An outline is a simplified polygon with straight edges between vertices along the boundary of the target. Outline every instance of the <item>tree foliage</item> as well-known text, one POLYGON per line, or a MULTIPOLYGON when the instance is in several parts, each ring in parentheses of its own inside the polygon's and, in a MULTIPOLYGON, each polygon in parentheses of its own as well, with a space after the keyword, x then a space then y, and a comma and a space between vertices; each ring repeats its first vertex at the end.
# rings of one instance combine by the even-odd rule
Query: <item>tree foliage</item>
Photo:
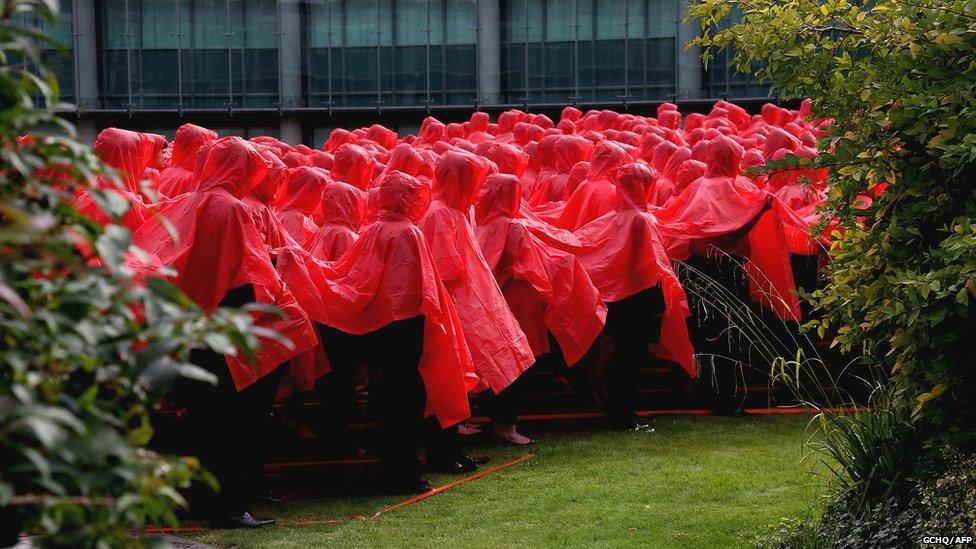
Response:
POLYGON ((814 163, 830 168, 830 193, 823 211, 825 220, 837 218, 844 229, 833 231, 826 287, 807 296, 824 316, 809 326, 832 338, 835 345, 889 371, 896 390, 895 405, 907 407, 929 445, 939 439, 972 446, 976 419, 976 359, 971 350, 976 337, 976 324, 972 317, 976 300, 976 115, 976 0, 854 0, 693 0, 691 14, 702 22, 702 34, 697 40, 708 57, 731 46, 736 67, 771 82, 773 90, 784 97, 810 97, 816 114, 832 120, 814 163))
MULTIPOLYGON (((34 12, 50 21, 55 16, 58 1, 1 0, 0 5, 0 305, 0 520, 6 530, 23 526, 45 545, 76 546, 142 545, 144 541, 130 536, 130 530, 151 523, 175 523, 174 509, 186 503, 176 490, 194 478, 206 478, 195 459, 161 456, 145 448, 153 433, 148 416, 154 401, 181 375, 208 381, 213 376, 186 361, 190 349, 213 342, 224 351, 228 340, 249 354, 256 346, 247 312, 222 310, 208 316, 177 289, 160 278, 139 278, 128 265, 145 254, 131 246, 131 233, 120 225, 101 227, 69 206, 77 192, 94 177, 116 178, 77 137, 72 126, 53 114, 58 95, 57 81, 43 64, 43 49, 57 47, 43 32, 18 25, 20 15, 34 12)), ((114 191, 88 189, 103 210, 119 220, 129 205, 114 191)))

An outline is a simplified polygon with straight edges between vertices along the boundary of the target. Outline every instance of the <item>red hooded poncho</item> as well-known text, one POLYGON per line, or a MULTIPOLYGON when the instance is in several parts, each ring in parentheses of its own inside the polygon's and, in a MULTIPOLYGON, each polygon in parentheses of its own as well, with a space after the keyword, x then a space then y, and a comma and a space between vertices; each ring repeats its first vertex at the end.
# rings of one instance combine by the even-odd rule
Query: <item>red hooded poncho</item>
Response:
POLYGON ((653 206, 660 207, 666 205, 669 200, 677 193, 677 186, 676 179, 681 166, 687 161, 691 161, 692 154, 690 149, 686 147, 679 147, 670 156, 665 164, 658 170, 658 174, 654 182, 650 187, 648 191, 648 203, 653 206))
POLYGON ((197 161, 197 153, 202 145, 216 140, 219 136, 214 131, 191 124, 184 124, 177 129, 171 146, 172 152, 169 165, 161 171, 157 187, 159 194, 165 197, 173 197, 195 190, 197 178, 195 170, 197 161))
POLYGON ((241 199, 269 168, 268 164, 254 148, 238 137, 227 137, 217 142, 211 149, 201 173, 199 191, 182 195, 161 205, 159 213, 167 218, 179 236, 174 238, 163 223, 154 218, 148 220, 133 236, 133 244, 157 256, 163 264, 175 268, 177 274, 172 281, 205 311, 213 311, 229 290, 249 284, 253 286, 257 302, 274 305, 284 313, 285 318, 265 312, 256 316, 256 325, 276 331, 292 341, 293 346, 289 347, 276 340, 264 339, 255 364, 249 364, 243 356, 226 356, 228 367, 238 390, 243 389, 297 354, 310 348, 316 341, 314 327, 277 276, 260 233, 241 199))
POLYGON ((496 174, 488 177, 476 208, 478 225, 476 231, 480 247, 512 311, 526 335, 533 353, 538 356, 549 351, 548 331, 552 331, 561 348, 567 364, 571 365, 581 359, 599 335, 605 322, 606 308, 577 257, 549 245, 535 234, 524 219, 518 217, 521 198, 518 179, 512 175, 496 174))
POLYGON ((391 150, 386 161, 384 168, 384 172, 400 171, 412 176, 425 178, 429 180, 433 179, 433 171, 432 166, 417 149, 405 144, 400 144, 391 150))
POLYGON ((362 190, 368 189, 373 178, 376 161, 368 151, 361 146, 347 143, 339 147, 335 150, 333 163, 330 171, 333 179, 350 184, 362 190))
POLYGON ((541 173, 538 178, 535 190, 529 200, 529 204, 534 207, 551 202, 560 202, 566 200, 570 193, 567 185, 570 172, 577 163, 583 161, 589 161, 594 151, 594 147, 591 142, 583 138, 575 136, 560 136, 553 145, 553 153, 555 171, 548 172, 545 178, 541 173))
POLYGON ((445 154, 435 166, 435 198, 419 224, 428 242, 436 267, 455 304, 472 357, 475 370, 483 383, 497 393, 506 388, 525 370, 534 363, 534 358, 525 336, 509 308, 482 254, 469 220, 470 209, 484 179, 491 169, 490 163, 482 158, 466 152, 452 151, 445 154))
POLYGON ((707 144, 707 160, 708 170, 705 176, 695 181, 676 196, 663 208, 655 212, 670 256, 676 259, 685 260, 691 255, 690 242, 696 242, 702 246, 707 246, 708 239, 732 233, 745 227, 763 211, 769 202, 769 195, 759 189, 748 179, 739 175, 740 171, 739 164, 744 153, 742 147, 729 137, 721 137, 707 144))
POLYGON ((573 192, 567 201, 560 216, 554 224, 558 227, 570 230, 575 230, 589 222, 613 210, 616 204, 616 191, 614 185, 616 174, 620 167, 630 160, 624 148, 615 143, 606 141, 598 144, 594 150, 587 177, 573 192))
POLYGON ((685 293, 672 267, 657 230, 657 222, 653 215, 646 211, 646 192, 652 178, 651 170, 644 163, 632 163, 622 168, 618 176, 617 203, 614 210, 584 226, 577 233, 583 248, 578 256, 600 293, 601 298, 607 302, 620 301, 641 291, 661 284, 666 308, 662 318, 660 342, 654 346, 655 353, 682 366, 692 378, 698 373, 694 362, 694 351, 687 331, 686 318, 690 314, 685 293))
POLYGON ((322 197, 322 224, 307 248, 312 256, 323 261, 335 261, 355 243, 366 216, 367 200, 366 193, 345 183, 331 181, 325 187, 322 197))
MULTIPOLYGON (((95 152, 106 164, 116 170, 124 187, 120 188, 107 179, 99 177, 94 181, 93 187, 104 190, 108 189, 120 195, 129 203, 130 207, 121 220, 121 224, 132 230, 138 228, 148 216, 140 184, 141 178, 153 159, 156 143, 150 135, 116 128, 108 128, 99 133, 94 145, 95 152)), ((104 226, 112 221, 97 205, 88 192, 81 192, 73 205, 77 211, 90 217, 104 226)))
POLYGON ((294 240, 300 245, 307 248, 319 228, 311 218, 322 203, 322 192, 330 182, 329 177, 321 169, 304 166, 288 170, 283 187, 273 203, 273 211, 283 227, 294 240))
POLYGON ((471 361, 452 302, 441 281, 422 233, 415 224, 430 200, 429 188, 418 180, 399 171, 384 175, 378 190, 379 217, 339 260, 330 264, 317 262, 301 249, 289 248, 279 251, 278 269, 286 283, 294 289, 301 304, 314 320, 348 333, 365 334, 397 321, 425 315, 423 354, 419 367, 427 393, 426 415, 434 414, 444 428, 457 423, 470 416, 466 393, 474 384, 471 361))
POLYGON ((259 178, 242 199, 269 250, 273 252, 277 248, 295 243, 270 208, 288 173, 288 168, 276 155, 270 147, 256 144, 255 148, 271 167, 263 177, 259 178))

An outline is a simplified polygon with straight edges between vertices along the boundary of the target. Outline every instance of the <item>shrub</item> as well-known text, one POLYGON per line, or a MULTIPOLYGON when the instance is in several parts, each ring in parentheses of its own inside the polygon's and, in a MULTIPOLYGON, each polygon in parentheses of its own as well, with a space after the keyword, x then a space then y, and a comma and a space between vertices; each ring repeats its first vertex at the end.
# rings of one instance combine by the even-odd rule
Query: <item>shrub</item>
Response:
MULTIPOLYGON (((185 503, 176 489, 202 474, 196 459, 161 456, 145 448, 153 433, 148 414, 154 400, 180 376, 209 379, 208 373, 186 362, 189 350, 210 341, 221 343, 229 338, 250 353, 256 344, 248 313, 224 310, 208 317, 177 289, 159 278, 137 279, 125 261, 142 253, 131 246, 130 232, 118 225, 99 226, 70 207, 74 194, 95 174, 112 177, 87 147, 78 141, 72 127, 52 112, 58 96, 57 82, 44 65, 41 45, 52 45, 44 33, 18 26, 18 14, 35 12, 50 21, 59 3, 53 1, 4 0, 0 2, 0 221, 0 438, 0 521, 3 527, 1 545, 7 545, 22 527, 35 534, 40 545, 102 547, 144 544, 129 531, 149 523, 175 523, 174 509, 185 503)), ((117 192, 91 190, 104 212, 118 219, 129 207, 117 192)))

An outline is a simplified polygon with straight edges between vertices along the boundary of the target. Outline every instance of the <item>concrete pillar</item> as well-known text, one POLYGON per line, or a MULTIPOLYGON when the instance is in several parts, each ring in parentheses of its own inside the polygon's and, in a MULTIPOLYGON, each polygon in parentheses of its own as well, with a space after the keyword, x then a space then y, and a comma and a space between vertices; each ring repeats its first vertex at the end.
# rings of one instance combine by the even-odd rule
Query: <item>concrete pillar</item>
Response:
POLYGON ((478 52, 477 66, 478 74, 478 96, 481 105, 495 105, 500 103, 500 86, 501 78, 500 55, 500 34, 501 30, 499 0, 477 0, 478 52))
POLYGON ((96 47, 96 24, 97 14, 94 0, 76 0, 72 2, 75 41, 73 54, 78 95, 76 99, 79 111, 95 109, 99 108, 98 68, 97 64, 98 54, 96 47))
POLYGON ((90 119, 81 119, 77 121, 76 129, 79 141, 93 147, 98 131, 96 123, 90 119))
POLYGON ((702 70, 701 51, 700 47, 685 48, 686 44, 698 36, 700 32, 700 27, 696 19, 683 23, 681 22, 688 16, 689 6, 689 0, 676 0, 679 6, 678 15, 678 25, 677 40, 678 44, 677 65, 677 100, 698 99, 702 97, 702 70))
POLYGON ((283 117, 280 124, 279 139, 284 142, 290 145, 296 145, 302 143, 302 126, 300 120, 295 117, 283 117))
POLYGON ((299 0, 278 0, 279 14, 279 58, 280 100, 282 108, 294 108, 302 106, 302 63, 301 40, 301 6, 299 0))

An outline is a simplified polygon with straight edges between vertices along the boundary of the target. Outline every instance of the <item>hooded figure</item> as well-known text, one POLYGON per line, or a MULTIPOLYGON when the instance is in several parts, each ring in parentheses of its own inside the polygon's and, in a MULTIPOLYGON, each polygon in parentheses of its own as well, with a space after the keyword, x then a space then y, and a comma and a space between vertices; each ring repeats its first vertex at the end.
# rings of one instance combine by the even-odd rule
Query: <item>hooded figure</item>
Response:
MULTIPOLYGON (((129 209, 120 222, 131 230, 137 229, 148 216, 140 184, 142 177, 153 158, 155 144, 151 135, 115 128, 108 128, 99 133, 93 148, 100 159, 116 171, 122 184, 121 188, 106 178, 98 177, 92 185, 95 189, 111 191, 119 195, 129 203, 129 209)), ((108 225, 112 221, 98 206, 87 191, 82 191, 73 205, 76 210, 103 225, 108 225)))
POLYGON ((362 335, 377 331, 394 322, 424 316, 423 353, 419 367, 426 391, 426 415, 435 415, 442 426, 450 426, 468 417, 467 390, 475 385, 470 358, 452 302, 444 287, 424 237, 416 223, 425 210, 430 199, 430 189, 417 179, 400 172, 390 172, 383 177, 378 190, 379 218, 364 230, 360 237, 337 261, 327 264, 316 261, 300 248, 281 249, 277 266, 282 278, 295 292, 302 306, 314 320, 348 334, 362 335))
POLYGON ((677 193, 676 188, 677 187, 676 180, 677 174, 684 162, 691 160, 692 152, 688 147, 679 147, 670 156, 667 161, 658 172, 658 176, 648 190, 648 203, 653 206, 658 207, 664 206, 677 193))
POLYGON ((366 216, 367 196, 363 191, 345 183, 330 181, 325 184, 321 203, 322 223, 307 249, 315 259, 323 261, 336 261, 355 243, 366 216))
POLYGON ((605 141, 595 147, 586 180, 577 187, 567 201, 560 216, 554 224, 558 227, 574 231, 589 222, 613 210, 616 203, 616 192, 614 184, 617 172, 629 159, 628 153, 616 143, 605 141))
POLYGON ((368 189, 372 180, 374 173, 375 160, 366 149, 358 145, 350 144, 343 144, 334 151, 334 159, 331 169, 331 175, 334 180, 350 184, 364 191, 368 189))
POLYGON ((288 168, 278 157, 271 147, 256 144, 255 148, 271 167, 251 188, 242 199, 270 251, 274 253, 277 248, 295 243, 270 208, 288 173, 288 168))
POLYGON ((653 176, 651 171, 643 162, 627 164, 620 171, 617 184, 617 203, 613 211, 586 225, 576 232, 584 249, 579 257, 600 293, 600 297, 608 303, 619 302, 659 285, 664 299, 664 310, 661 316, 660 342, 655 347, 655 354, 681 365, 692 379, 696 374, 693 352, 685 321, 689 313, 685 292, 673 269, 660 237, 655 217, 646 211, 646 193, 653 176))
POLYGON ((443 427, 454 425, 469 416, 467 392, 475 383, 470 359, 452 303, 438 275, 422 233, 415 224, 429 203, 429 186, 399 171, 385 174, 378 187, 379 217, 336 263, 319 263, 298 247, 281 250, 278 267, 285 281, 296 289, 299 300, 312 318, 321 324, 319 331, 326 353, 336 372, 350 371, 360 360, 381 375, 371 392, 380 422, 380 463, 391 489, 397 492, 423 492, 431 489, 422 479, 417 454, 422 416, 433 414, 443 427))
POLYGON ((499 173, 510 174, 520 178, 528 167, 529 161, 529 155, 521 149, 513 145, 491 141, 478 145, 476 152, 479 156, 483 156, 494 162, 498 169, 499 173))
POLYGON ((195 190, 197 179, 197 175, 195 171, 198 151, 203 144, 215 141, 218 137, 217 133, 209 129, 191 124, 183 124, 177 130, 171 145, 172 153, 169 164, 166 168, 161 171, 157 187, 159 194, 165 197, 173 197, 195 190))
POLYGON ((419 224, 428 242, 437 270, 455 303, 463 331, 471 352, 475 370, 483 383, 497 394, 506 388, 526 369, 534 363, 534 357, 525 336, 509 308, 491 271, 482 254, 469 219, 470 210, 482 183, 492 167, 487 160, 469 153, 452 151, 445 154, 438 162, 435 168, 434 200, 419 224))
POLYGON ((724 136, 707 143, 706 162, 708 169, 705 176, 695 181, 677 195, 663 208, 655 212, 670 255, 677 260, 686 260, 692 251, 689 244, 697 246, 701 255, 710 243, 709 239, 729 234, 746 227, 769 204, 769 194, 759 189, 748 179, 740 175, 740 163, 745 151, 732 139, 724 136))
POLYGON ((290 340, 293 345, 286 345, 274 339, 264 339, 255 364, 250 364, 243 356, 227 356, 226 361, 237 390, 243 389, 298 353, 315 344, 314 330, 305 315, 278 278, 261 235, 248 210, 241 200, 268 171, 270 165, 253 147, 237 137, 226 137, 212 147, 201 172, 199 192, 185 194, 163 204, 159 213, 168 219, 179 236, 174 238, 163 223, 151 218, 132 235, 134 244, 159 258, 163 264, 175 268, 174 282, 205 311, 213 311, 229 291, 251 284, 256 302, 274 305, 283 311, 286 318, 264 312, 257 317, 257 325, 275 330, 290 340))
POLYGON ((526 220, 518 216, 521 199, 518 179, 511 175, 495 174, 488 177, 476 208, 477 226, 476 233, 480 247, 512 311, 523 330, 535 357, 549 352, 548 331, 553 332, 568 365, 573 365, 586 353, 604 327, 606 309, 582 265, 573 255, 552 247, 535 233, 526 220))
POLYGON ((432 167, 418 150, 406 144, 400 144, 393 148, 389 154, 384 167, 384 172, 399 171, 415 177, 420 177, 429 180, 433 180, 433 172, 432 167))
POLYGON ((319 228, 311 218, 322 203, 322 194, 325 188, 330 182, 328 176, 322 171, 316 168, 302 166, 288 170, 284 180, 284 185, 273 203, 273 212, 289 235, 300 245, 307 248, 319 228))
POLYGON ((567 183, 573 166, 582 161, 589 161, 594 151, 594 147, 591 142, 583 138, 575 136, 561 136, 554 142, 553 151, 555 172, 547 172, 548 177, 539 174, 535 190, 529 200, 530 206, 535 207, 551 202, 560 202, 566 200, 570 193, 567 183))

